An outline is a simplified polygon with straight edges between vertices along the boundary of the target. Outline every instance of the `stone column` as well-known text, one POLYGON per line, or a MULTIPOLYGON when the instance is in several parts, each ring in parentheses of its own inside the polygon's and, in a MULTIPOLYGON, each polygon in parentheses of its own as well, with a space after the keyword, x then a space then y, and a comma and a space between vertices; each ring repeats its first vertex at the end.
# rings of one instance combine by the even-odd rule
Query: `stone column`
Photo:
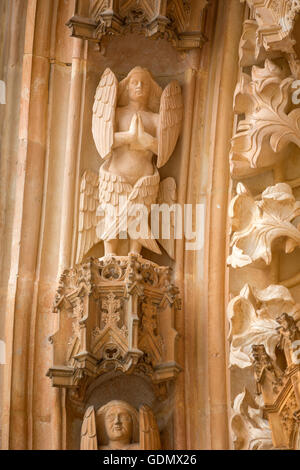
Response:
POLYGON ((7 363, 5 367, 4 388, 5 392, 3 407, 4 418, 3 423, 3 447, 13 449, 27 449, 29 444, 28 422, 28 373, 31 366, 29 362, 29 343, 33 293, 39 244, 40 223, 43 193, 48 101, 48 91, 50 67, 49 54, 53 8, 52 3, 47 0, 28 0, 23 64, 22 91, 20 115, 18 159, 16 170, 16 191, 10 275, 7 302, 6 340, 7 344, 7 363))
MULTIPOLYGON (((0 162, 0 238, 1 242, 0 259, 0 341, 3 341, 7 348, 8 343, 5 337, 5 325, 7 320, 6 303, 7 286, 9 277, 13 215, 15 199, 15 168, 18 150, 18 129, 22 72, 22 64, 24 48, 25 26, 27 2, 20 0, 6 0, 1 3, 1 18, 0 51, 1 71, 0 78, 5 84, 5 104, 0 104, 1 151, 0 162)), ((4 396, 3 381, 7 366, 0 364, 0 420, 2 424, 2 414, 4 410, 2 400, 4 396)), ((3 416, 7 423, 7 415, 3 416)))
POLYGON ((229 193, 229 167, 228 158, 234 118, 232 110, 232 105, 235 86, 238 74, 238 51, 243 22, 243 5, 235 0, 229 0, 225 2, 219 2, 218 14, 215 32, 212 61, 215 65, 214 87, 211 106, 208 111, 212 118, 210 137, 206 136, 207 144, 209 141, 210 166, 209 170, 208 205, 206 219, 207 228, 206 239, 206 293, 208 328, 208 361, 211 449, 228 449, 229 445, 228 412, 230 405, 228 394, 228 364, 226 350, 226 256, 228 239, 227 220, 227 212, 229 193))

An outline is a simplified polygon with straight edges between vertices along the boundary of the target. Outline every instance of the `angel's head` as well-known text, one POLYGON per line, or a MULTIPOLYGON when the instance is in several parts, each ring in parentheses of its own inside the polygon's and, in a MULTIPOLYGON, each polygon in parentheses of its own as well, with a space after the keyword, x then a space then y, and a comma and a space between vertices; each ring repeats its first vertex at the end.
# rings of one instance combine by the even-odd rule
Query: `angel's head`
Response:
POLYGON ((125 445, 134 442, 137 437, 138 423, 138 414, 136 410, 126 402, 113 400, 98 410, 97 415, 102 422, 101 431, 105 431, 106 435, 102 437, 101 441, 115 442, 119 442, 125 445))
POLYGON ((156 83, 147 69, 138 66, 131 70, 125 79, 120 82, 119 91, 119 97, 118 104, 121 106, 125 106, 132 102, 136 102, 142 104, 146 108, 153 112, 157 113, 159 111, 159 107, 162 90, 160 86, 156 83))

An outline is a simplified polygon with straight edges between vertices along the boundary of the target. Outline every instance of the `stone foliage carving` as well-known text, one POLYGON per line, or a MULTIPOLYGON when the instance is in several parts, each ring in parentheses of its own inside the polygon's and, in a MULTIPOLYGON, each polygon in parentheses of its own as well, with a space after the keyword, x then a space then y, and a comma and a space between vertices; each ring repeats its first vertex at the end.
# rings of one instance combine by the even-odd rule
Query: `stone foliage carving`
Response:
POLYGON ((246 20, 243 25, 243 31, 240 42, 239 47, 239 63, 241 67, 246 67, 254 65, 259 62, 266 59, 267 57, 265 50, 257 42, 257 35, 258 25, 255 20, 246 20))
MULTIPOLYGON (((111 70, 107 69, 104 73, 97 88, 93 111, 93 124, 92 128, 95 144, 102 159, 106 160, 100 168, 99 177, 89 171, 84 173, 81 185, 81 192, 78 239, 77 262, 80 262, 89 249, 99 241, 104 240, 105 254, 118 254, 118 239, 126 238, 128 233, 130 241, 130 252, 140 253, 142 246, 157 253, 161 252, 148 225, 148 219, 152 204, 157 202, 170 204, 174 202, 174 192, 175 181, 168 178, 160 183, 159 168, 166 164, 173 152, 180 133, 183 114, 183 106, 180 86, 177 81, 172 81, 163 91, 146 69, 136 66, 120 84, 111 70), (143 232, 140 236, 136 236, 137 216, 133 211, 138 207, 146 211, 140 215, 143 232), (157 155, 157 167, 152 164, 153 155, 157 155), (165 200, 159 200, 159 195, 163 195, 165 200), (99 189, 98 205, 96 194, 99 189)), ((170 255, 174 256, 173 246, 164 244, 170 255)))
MULTIPOLYGON (((134 0, 121 1, 117 0, 79 0, 76 6, 75 15, 69 20, 68 25, 71 28, 73 36, 82 37, 90 40, 99 42, 114 35, 122 35, 133 32, 142 34, 153 39, 164 38, 171 42, 174 46, 180 50, 185 50, 201 46, 204 41, 204 36, 201 31, 201 14, 198 20, 198 24, 197 29, 190 30, 189 26, 193 13, 193 0, 142 0, 138 1, 134 0)), ((201 9, 205 8, 208 0, 197 0, 201 5, 201 9)))
MULTIPOLYGON (((241 368, 252 366, 258 394, 262 397, 265 415, 268 419, 272 433, 272 440, 274 448, 295 449, 298 444, 299 426, 300 392, 299 384, 300 370, 300 331, 299 327, 300 313, 300 306, 295 303, 286 287, 273 285, 263 290, 254 289, 246 285, 238 296, 231 300, 228 309, 228 313, 231 326, 230 336, 231 346, 230 363, 241 368)), ((234 407, 234 412, 232 422, 232 429, 236 438, 236 448, 246 448, 253 435, 252 432, 260 434, 259 428, 264 429, 262 421, 253 420, 253 412, 249 413, 248 404, 249 398, 246 392, 237 397, 234 407)))
POLYGON ((296 15, 300 12, 300 0, 246 0, 248 5, 253 9, 254 16, 258 24, 257 37, 257 41, 258 45, 262 45, 266 50, 279 50, 283 52, 292 53, 294 52, 293 47, 295 43, 292 36, 296 15))
POLYGON ((155 385, 175 379, 180 370, 176 362, 176 343, 177 333, 174 327, 175 310, 180 308, 178 290, 172 283, 170 277, 170 268, 162 267, 133 254, 128 257, 107 257, 100 259, 92 259, 63 273, 57 293, 54 308, 59 314, 59 329, 51 338, 53 345, 53 366, 48 373, 54 385, 63 387, 80 388, 83 383, 113 370, 128 374, 133 373, 149 377, 155 385))
POLYGON ((111 401, 96 411, 92 405, 86 410, 81 431, 81 450, 158 450, 161 448, 159 431, 154 414, 150 407, 146 405, 141 406, 139 412, 126 402, 120 401, 111 401))
POLYGON ((247 390, 237 396, 233 406, 232 429, 236 449, 296 449, 299 442, 299 398, 298 383, 299 365, 298 322, 300 318, 300 310, 287 288, 273 284, 263 290, 250 286, 254 270, 264 269, 264 275, 279 279, 279 256, 272 264, 274 252, 280 249, 290 254, 300 243, 300 232, 296 222, 300 206, 288 184, 278 181, 286 169, 285 161, 291 156, 296 145, 300 149, 300 110, 291 100, 295 87, 294 80, 299 78, 300 62, 294 47, 293 31, 300 8, 300 0, 246 0, 250 10, 248 19, 244 22, 239 48, 240 71, 234 97, 234 111, 237 116, 236 129, 231 142, 230 161, 232 179, 250 178, 274 169, 274 180, 279 183, 266 188, 261 195, 254 197, 244 184, 238 182, 235 196, 231 202, 229 213, 232 222, 231 251, 228 262, 233 269, 242 268, 243 277, 249 280, 238 295, 231 300, 228 306, 228 315, 230 323, 230 365, 241 369, 237 377, 241 383, 247 374, 243 369, 252 368, 258 397, 254 400, 247 390), (264 268, 272 263, 270 271, 264 268))
POLYGON ((231 202, 229 210, 229 216, 231 217, 233 234, 231 240, 232 253, 228 258, 228 264, 235 268, 249 265, 259 260, 263 260, 268 266, 272 260, 272 245, 274 241, 282 237, 284 241, 284 248, 286 253, 292 252, 300 243, 300 231, 291 223, 295 218, 300 215, 300 202, 295 200, 291 187, 285 183, 279 183, 274 186, 269 187, 262 193, 260 201, 255 200, 247 188, 240 182, 237 187, 237 194, 231 202))
POLYGON ((270 426, 268 421, 263 414, 263 402, 259 396, 253 397, 247 389, 243 389, 245 390, 235 398, 232 410, 231 424, 231 428, 234 436, 233 440, 235 450, 269 450, 273 449, 272 439, 270 426))
POLYGON ((275 351, 276 347, 279 343, 279 339, 278 324, 276 320, 283 312, 288 312, 292 317, 296 319, 300 318, 300 306, 296 304, 288 289, 282 286, 276 285, 271 285, 264 290, 257 289, 246 284, 241 291, 239 295, 233 298, 228 305, 228 316, 230 324, 230 366, 236 365, 240 368, 250 367, 253 363, 252 354, 252 349, 253 345, 263 345, 267 353, 272 359, 276 360, 275 351))
POLYGON ((275 164, 286 155, 288 145, 292 143, 300 147, 300 108, 294 109, 289 112, 289 102, 292 90, 291 86, 294 81, 294 77, 287 77, 283 70, 267 58, 263 67, 252 66, 251 78, 248 74, 242 73, 236 88, 235 95, 234 109, 237 114, 245 115, 245 119, 240 120, 236 133, 232 139, 230 157, 232 177, 244 176, 253 173, 253 169, 267 167, 275 164))
POLYGON ((293 317, 284 312, 277 319, 278 348, 282 351, 285 359, 285 365, 279 366, 278 361, 271 359, 267 353, 263 345, 253 345, 254 370, 254 374, 258 387, 258 393, 261 393, 264 401, 264 409, 268 417, 272 431, 272 438, 275 448, 292 449, 296 449, 298 445, 299 426, 300 392, 299 388, 300 366, 300 335, 299 324, 293 317))

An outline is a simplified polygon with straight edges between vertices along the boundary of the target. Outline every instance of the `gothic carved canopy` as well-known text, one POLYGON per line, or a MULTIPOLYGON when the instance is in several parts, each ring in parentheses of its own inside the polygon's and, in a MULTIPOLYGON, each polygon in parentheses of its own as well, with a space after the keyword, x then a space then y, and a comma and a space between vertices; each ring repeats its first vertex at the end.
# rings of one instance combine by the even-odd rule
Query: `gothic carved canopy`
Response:
POLYGON ((143 34, 147 37, 155 39, 164 38, 168 40, 179 50, 187 50, 201 46, 205 40, 203 29, 207 0, 157 0, 76 0, 74 15, 67 24, 71 29, 73 36, 100 43, 111 36, 136 32, 143 34))

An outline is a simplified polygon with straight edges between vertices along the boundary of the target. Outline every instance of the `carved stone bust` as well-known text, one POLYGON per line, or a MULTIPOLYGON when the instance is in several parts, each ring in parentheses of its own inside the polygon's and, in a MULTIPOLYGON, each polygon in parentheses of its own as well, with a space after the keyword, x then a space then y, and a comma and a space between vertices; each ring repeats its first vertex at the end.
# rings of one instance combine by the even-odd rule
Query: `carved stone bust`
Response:
POLYGON ((90 406, 87 410, 84 416, 81 432, 81 450, 142 450, 146 449, 151 450, 160 450, 160 438, 156 420, 152 411, 149 406, 145 405, 140 407, 139 412, 133 407, 125 401, 114 400, 101 407, 95 412, 94 406, 90 406))

